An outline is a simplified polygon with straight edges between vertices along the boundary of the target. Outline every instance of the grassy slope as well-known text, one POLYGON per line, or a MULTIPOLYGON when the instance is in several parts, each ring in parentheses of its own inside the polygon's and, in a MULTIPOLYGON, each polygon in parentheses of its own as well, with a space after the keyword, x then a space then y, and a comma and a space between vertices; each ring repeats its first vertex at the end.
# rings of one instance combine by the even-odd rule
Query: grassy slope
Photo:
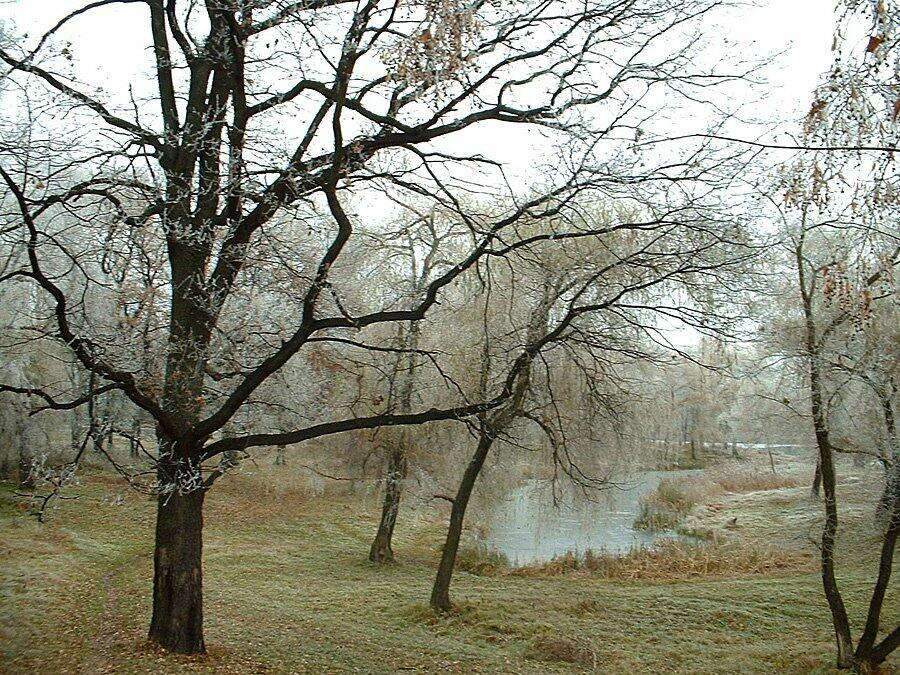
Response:
MULTIPOLYGON (((210 656, 192 659, 167 655, 148 646, 143 639, 149 611, 153 503, 147 497, 127 492, 110 478, 93 477, 41 527, 15 509, 6 485, 0 500, 0 670, 11 672, 395 672, 662 672, 828 672, 832 657, 831 632, 815 569, 774 575, 661 582, 615 582, 584 575, 478 577, 458 572, 453 597, 459 608, 451 617, 433 617, 426 605, 441 533, 437 525, 420 518, 402 518, 395 547, 401 563, 379 568, 364 560, 375 522, 375 508, 362 509, 359 497, 315 496, 256 477, 237 476, 222 481, 208 498, 205 561, 206 633, 210 656), (107 496, 124 493, 124 504, 114 505, 107 496)), ((770 519, 806 509, 801 490, 792 502, 790 491, 739 496, 742 522, 772 531, 770 519)), ((856 563, 844 567, 842 581, 857 627, 865 603, 866 568, 856 563)), ((900 621, 900 599, 895 586, 885 614, 890 626, 900 621)))

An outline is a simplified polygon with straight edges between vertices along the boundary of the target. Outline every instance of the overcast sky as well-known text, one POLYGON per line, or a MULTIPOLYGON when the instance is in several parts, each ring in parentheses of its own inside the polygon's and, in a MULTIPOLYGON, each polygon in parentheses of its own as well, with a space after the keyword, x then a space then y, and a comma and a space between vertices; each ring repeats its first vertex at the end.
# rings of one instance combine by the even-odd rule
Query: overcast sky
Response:
MULTIPOLYGON (((727 39, 735 57, 780 54, 762 73, 768 81, 764 101, 757 104, 752 98, 742 102, 751 109, 757 106, 763 109, 746 111, 771 121, 797 119, 808 110, 816 82, 829 63, 833 24, 832 3, 828 0, 758 0, 755 6, 734 7, 703 29, 711 40, 727 39)), ((86 81, 103 84, 104 89, 120 97, 148 75, 151 62, 145 53, 149 42, 146 8, 139 3, 104 7, 76 19, 59 33, 59 41, 71 41, 78 70, 86 81)), ((0 5, 0 18, 19 35, 27 34, 26 47, 31 48, 39 36, 69 11, 86 3, 80 0, 13 0, 0 5)), ((535 154, 544 147, 540 137, 532 131, 528 136, 508 140, 491 156, 505 162, 510 175, 514 176, 535 165, 535 154)), ((497 145, 496 130, 484 129, 467 134, 467 143, 497 145)), ((684 132, 704 131, 690 126, 697 119, 684 121, 684 132)), ((745 129, 746 134, 756 136, 763 133, 763 129, 745 129)))

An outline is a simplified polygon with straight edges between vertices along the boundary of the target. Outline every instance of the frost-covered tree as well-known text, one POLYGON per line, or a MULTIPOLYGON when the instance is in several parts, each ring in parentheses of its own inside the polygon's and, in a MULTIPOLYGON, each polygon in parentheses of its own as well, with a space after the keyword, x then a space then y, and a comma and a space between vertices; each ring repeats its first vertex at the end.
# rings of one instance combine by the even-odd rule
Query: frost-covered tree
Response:
MULTIPOLYGON (((484 259, 502 257, 552 237, 587 238, 599 234, 573 220, 544 218, 569 211, 574 197, 594 189, 614 196, 628 189, 658 190, 649 221, 662 224, 694 219, 699 192, 689 189, 693 179, 711 180, 715 163, 698 147, 683 157, 629 151, 635 135, 653 128, 653 114, 641 104, 656 89, 697 101, 697 89, 729 81, 731 74, 692 66, 699 22, 719 0, 590 0, 570 5, 530 0, 515 2, 284 0, 98 0, 60 17, 46 34, 0 49, 0 59, 20 95, 8 110, 22 109, 25 97, 40 98, 42 108, 27 120, 27 137, 8 135, 0 146, 4 245, 20 253, 18 266, 4 273, 3 283, 34 285, 47 299, 52 327, 43 338, 63 343, 82 369, 97 375, 99 388, 116 388, 156 426, 155 479, 144 486, 158 494, 150 639, 173 651, 204 652, 201 557, 204 496, 222 472, 219 456, 263 446, 285 445, 344 431, 457 418, 496 409, 517 392, 510 382, 488 392, 483 400, 343 417, 317 405, 274 430, 242 411, 259 403, 269 383, 317 345, 351 339, 368 327, 419 322, 437 306, 440 296, 484 259), (402 306, 391 305, 378 278, 362 294, 356 251, 385 191, 409 191, 452 212, 467 231, 467 247, 402 306), (132 87, 78 69, 80 42, 91 38, 92 17, 113 10, 149 60, 133 64, 132 87), (473 134, 506 128, 542 130, 555 150, 552 163, 528 192, 506 189, 503 159, 473 134), (466 212, 462 195, 475 189, 488 190, 503 209, 484 220, 466 212), (549 227, 522 237, 517 226, 524 219, 549 227), (257 291, 278 300, 255 312, 257 291)), ((72 405, 84 396, 49 384, 41 393, 56 407, 72 405)), ((304 391, 313 401, 321 381, 311 376, 304 391)))

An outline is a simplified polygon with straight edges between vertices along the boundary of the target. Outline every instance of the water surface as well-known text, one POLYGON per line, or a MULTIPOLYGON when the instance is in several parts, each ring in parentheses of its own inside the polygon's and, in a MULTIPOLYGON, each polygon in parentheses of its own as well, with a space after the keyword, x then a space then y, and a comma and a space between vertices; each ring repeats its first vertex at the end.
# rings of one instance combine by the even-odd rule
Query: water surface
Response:
POLYGON ((568 551, 582 553, 587 550, 625 553, 635 547, 648 545, 661 538, 680 538, 673 532, 649 532, 633 529, 633 522, 639 513, 641 497, 654 490, 662 479, 699 473, 695 470, 651 471, 638 473, 623 481, 620 486, 593 495, 591 500, 584 498, 576 488, 556 486, 558 504, 554 505, 553 485, 550 481, 530 480, 512 492, 508 499, 498 505, 490 521, 484 544, 490 548, 503 553, 514 566, 549 560, 568 551))

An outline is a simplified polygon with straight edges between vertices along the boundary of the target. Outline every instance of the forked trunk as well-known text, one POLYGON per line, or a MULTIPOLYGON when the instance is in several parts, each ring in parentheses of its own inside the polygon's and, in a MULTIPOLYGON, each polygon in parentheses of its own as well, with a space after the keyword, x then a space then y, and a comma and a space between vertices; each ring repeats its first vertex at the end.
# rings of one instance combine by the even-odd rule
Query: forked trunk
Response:
POLYGON ((399 510, 402 493, 402 481, 406 478, 407 465, 405 453, 403 447, 395 446, 389 456, 385 480, 385 492, 382 513, 377 533, 370 549, 369 558, 372 562, 382 563, 393 562, 392 539, 399 510))
POLYGON ((204 653, 202 593, 202 509, 205 493, 201 488, 184 494, 160 495, 158 503, 154 565, 153 612, 148 638, 171 651, 188 654, 204 653))
POLYGON ((453 502, 447 536, 431 595, 430 604, 433 609, 444 612, 450 611, 451 605, 449 591, 467 506, 477 479, 493 442, 493 435, 482 434, 476 452, 467 467, 453 502))
POLYGON ((837 665, 840 669, 853 667, 855 663, 852 640, 847 612, 836 578, 834 556, 838 522, 835 469, 828 425, 823 391, 819 344, 814 321, 811 295, 808 291, 804 273, 804 262, 798 249, 798 276, 802 299, 805 323, 805 347, 808 360, 810 401, 818 457, 817 470, 824 496, 825 522, 823 528, 820 547, 821 573, 823 588, 832 618, 837 650, 837 665))
POLYGON ((887 508, 888 522, 880 554, 878 574, 868 610, 865 628, 857 646, 855 657, 860 664, 864 664, 871 670, 881 664, 900 642, 900 627, 876 646, 875 640, 877 636, 883 603, 891 575, 895 550, 900 531, 900 464, 894 463, 888 476, 885 494, 890 496, 887 508))

